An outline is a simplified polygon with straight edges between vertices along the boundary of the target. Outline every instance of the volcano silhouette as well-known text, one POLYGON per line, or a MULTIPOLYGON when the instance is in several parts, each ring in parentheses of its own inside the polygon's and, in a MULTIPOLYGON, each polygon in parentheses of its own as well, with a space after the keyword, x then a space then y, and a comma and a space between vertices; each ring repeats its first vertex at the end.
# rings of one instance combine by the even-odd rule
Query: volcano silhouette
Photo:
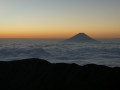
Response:
POLYGON ((80 33, 76 35, 69 39, 65 40, 65 42, 99 42, 97 41, 94 39, 93 39, 84 33, 80 33))

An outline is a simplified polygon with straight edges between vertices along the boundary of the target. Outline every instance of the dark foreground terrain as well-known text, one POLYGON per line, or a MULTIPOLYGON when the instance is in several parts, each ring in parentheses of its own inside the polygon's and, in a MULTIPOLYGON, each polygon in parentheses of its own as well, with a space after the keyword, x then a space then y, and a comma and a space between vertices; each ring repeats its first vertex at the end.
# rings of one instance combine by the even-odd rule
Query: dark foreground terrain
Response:
POLYGON ((69 64, 61 63, 53 64, 48 62, 44 60, 38 59, 25 59, 23 60, 16 61, 2 62, 1 60, 0 65, 0 90, 120 90, 120 68, 118 67, 112 68, 105 66, 91 64, 83 66, 81 66, 74 64, 69 64))

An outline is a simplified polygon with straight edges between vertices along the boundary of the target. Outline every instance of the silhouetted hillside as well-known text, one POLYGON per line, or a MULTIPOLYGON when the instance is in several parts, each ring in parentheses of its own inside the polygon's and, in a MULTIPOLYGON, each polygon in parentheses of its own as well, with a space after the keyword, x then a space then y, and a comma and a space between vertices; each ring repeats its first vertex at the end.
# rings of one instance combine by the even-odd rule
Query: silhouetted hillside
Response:
POLYGON ((77 43, 82 42, 99 42, 97 41, 94 39, 93 39, 84 33, 80 33, 64 41, 65 42, 79 42, 77 43))
POLYGON ((54 63, 50 63, 47 61, 39 59, 23 59, 25 60, 13 61, 5 62, 1 61, 0 64, 0 90, 11 90, 15 89, 16 90, 120 90, 120 84, 119 86, 120 80, 120 69, 119 67, 111 68, 106 66, 98 65, 91 64, 83 66, 80 66, 76 64, 54 63))

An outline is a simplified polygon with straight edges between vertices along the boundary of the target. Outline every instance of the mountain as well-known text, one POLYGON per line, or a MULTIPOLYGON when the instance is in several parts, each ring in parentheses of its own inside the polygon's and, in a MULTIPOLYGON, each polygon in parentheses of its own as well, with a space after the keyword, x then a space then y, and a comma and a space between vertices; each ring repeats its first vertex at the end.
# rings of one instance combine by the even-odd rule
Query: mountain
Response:
POLYGON ((0 61, 0 90, 120 90, 120 67, 109 67, 101 65, 90 64, 82 66, 80 66, 76 64, 58 63, 51 63, 47 61, 40 59, 34 58, 32 59, 27 59, 15 61, 0 61))
POLYGON ((65 42, 99 42, 95 40, 90 37, 84 33, 80 33, 76 35, 69 39, 65 40, 65 42))

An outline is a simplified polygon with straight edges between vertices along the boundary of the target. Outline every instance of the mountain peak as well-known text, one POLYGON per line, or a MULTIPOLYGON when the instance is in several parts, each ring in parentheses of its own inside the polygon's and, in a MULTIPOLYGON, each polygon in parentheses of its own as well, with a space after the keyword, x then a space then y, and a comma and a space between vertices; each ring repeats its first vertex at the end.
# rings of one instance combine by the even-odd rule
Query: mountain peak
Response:
POLYGON ((98 42, 87 35, 88 34, 83 33, 79 33, 77 34, 71 38, 64 41, 71 42, 98 42))
MULTIPOLYGON (((76 36, 81 36, 79 37, 86 36, 88 37, 88 35, 84 33, 79 33, 75 35, 76 36)), ((74 36, 73 36, 73 37, 74 37, 74 36)))
POLYGON ((78 35, 87 35, 84 33, 78 33, 78 35))

